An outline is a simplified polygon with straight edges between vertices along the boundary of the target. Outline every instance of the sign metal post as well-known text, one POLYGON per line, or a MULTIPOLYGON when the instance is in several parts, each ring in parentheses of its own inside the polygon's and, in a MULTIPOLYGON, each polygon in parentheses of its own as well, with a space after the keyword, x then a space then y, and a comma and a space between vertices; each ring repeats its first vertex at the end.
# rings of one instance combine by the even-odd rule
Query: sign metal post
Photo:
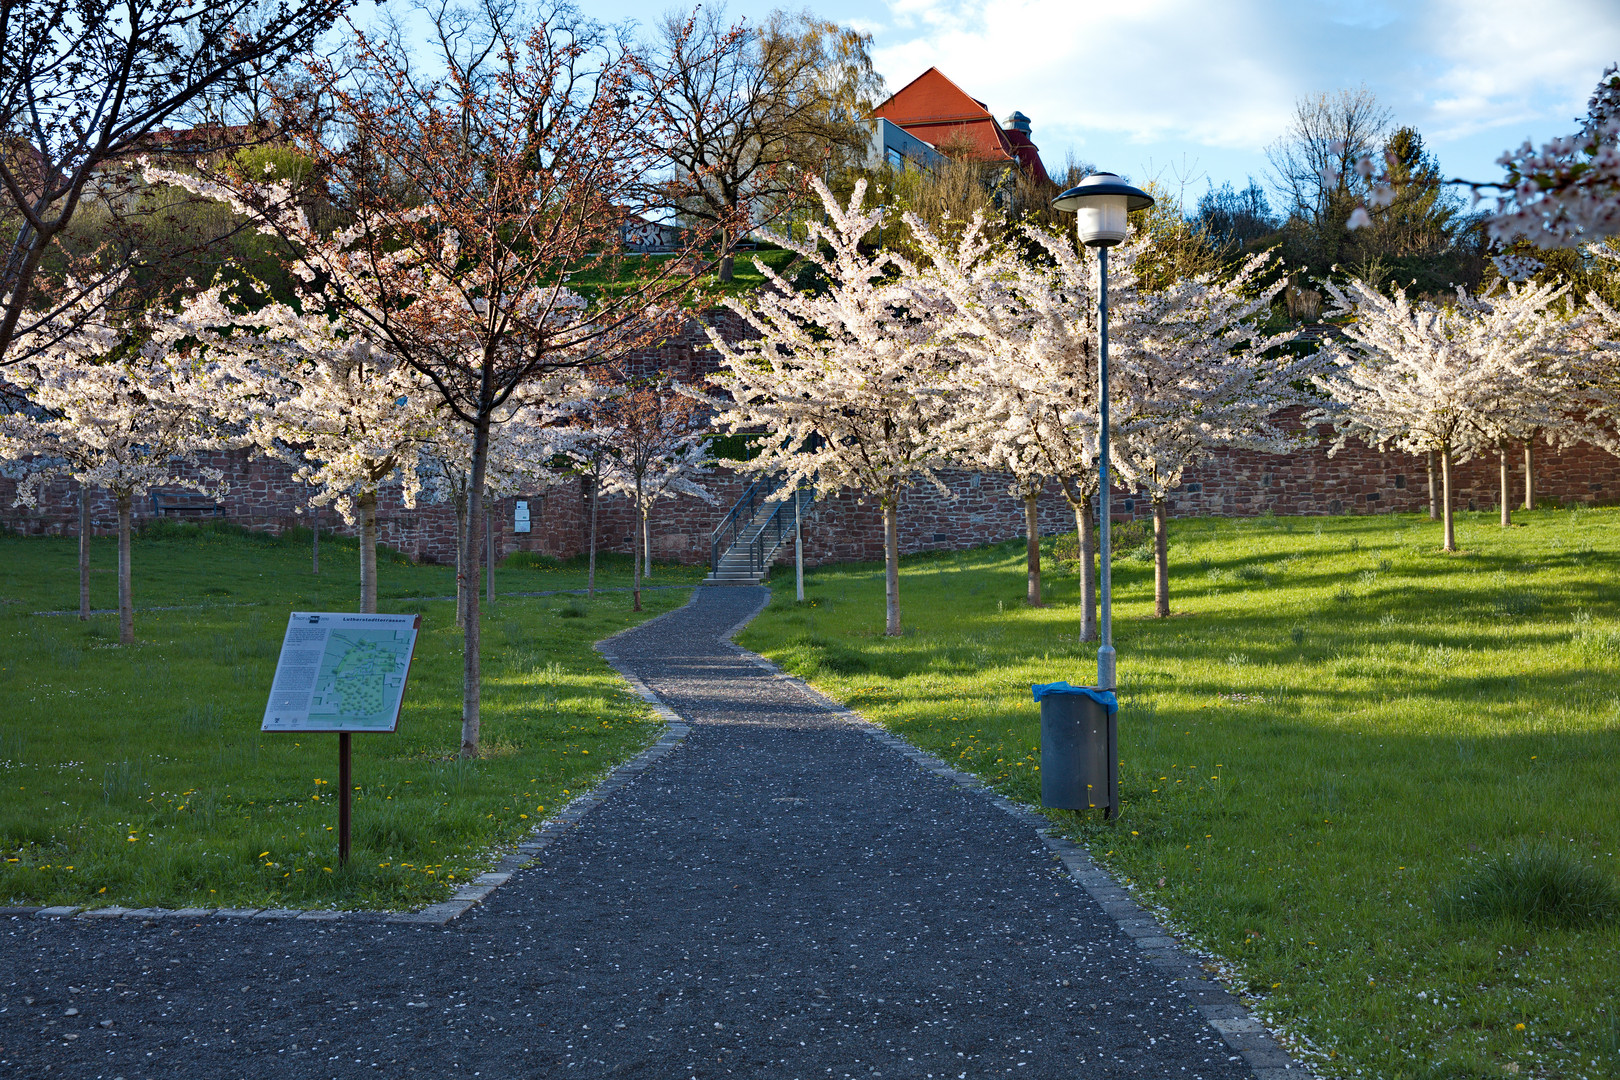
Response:
POLYGON ((339 782, 340 786, 338 839, 339 845, 339 863, 342 867, 348 863, 351 849, 351 806, 352 784, 351 755, 351 733, 347 731, 339 732, 339 782))
POLYGON ((357 731, 391 733, 396 730, 422 616, 418 615, 292 612, 289 619, 261 729, 267 732, 337 732, 339 753, 338 864, 347 865, 351 854, 353 781, 351 734, 357 731))

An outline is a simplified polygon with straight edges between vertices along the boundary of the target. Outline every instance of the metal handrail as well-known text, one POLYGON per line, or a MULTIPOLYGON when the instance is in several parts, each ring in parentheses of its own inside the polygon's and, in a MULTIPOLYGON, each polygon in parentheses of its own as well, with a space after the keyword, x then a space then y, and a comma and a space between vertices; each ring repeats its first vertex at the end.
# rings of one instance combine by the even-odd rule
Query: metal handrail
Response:
MULTIPOLYGON (((711 574, 718 574, 722 554, 736 545, 740 532, 751 523, 764 490, 774 490, 782 476, 779 472, 760 476, 742 494, 711 534, 711 574)), ((757 572, 762 572, 762 548, 758 541, 766 529, 762 529, 751 545, 750 565, 757 572)), ((812 451, 820 447, 824 440, 819 434, 812 433, 804 442, 801 450, 812 451)), ((778 528, 777 539, 780 543, 780 523, 776 522, 781 512, 780 508, 766 524, 778 528)), ((795 498, 799 500, 802 513, 804 488, 800 487, 795 490, 795 498)), ((811 489, 809 503, 813 505, 815 498, 811 489)))
POLYGON ((711 573, 718 573, 723 544, 727 550, 735 544, 742 529, 751 523, 767 481, 774 485, 774 477, 761 476, 745 490, 722 521, 711 533, 711 573))
POLYGON ((789 512, 797 502, 801 517, 806 503, 805 496, 809 495, 808 504, 813 506, 815 499, 814 489, 796 488, 791 499, 782 502, 760 529, 750 544, 750 573, 764 574, 767 551, 772 554, 779 548, 788 530, 792 528, 793 517, 789 512), (767 536, 770 544, 767 549, 767 536))

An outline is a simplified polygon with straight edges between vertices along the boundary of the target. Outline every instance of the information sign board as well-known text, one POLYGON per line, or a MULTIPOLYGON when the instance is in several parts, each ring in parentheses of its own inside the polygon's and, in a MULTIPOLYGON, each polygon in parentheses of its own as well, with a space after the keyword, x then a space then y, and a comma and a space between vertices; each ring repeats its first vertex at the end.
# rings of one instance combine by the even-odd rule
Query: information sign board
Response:
POLYGON ((261 730, 301 732, 390 732, 395 731, 421 619, 420 615, 294 612, 290 616, 261 730))

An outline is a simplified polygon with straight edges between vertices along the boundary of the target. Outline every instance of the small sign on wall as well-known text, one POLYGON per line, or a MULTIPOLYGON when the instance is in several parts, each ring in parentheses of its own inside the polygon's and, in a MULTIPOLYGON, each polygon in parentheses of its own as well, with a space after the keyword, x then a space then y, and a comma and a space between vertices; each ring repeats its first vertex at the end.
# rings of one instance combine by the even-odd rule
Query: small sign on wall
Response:
POLYGON ((528 500, 516 500, 514 508, 514 523, 513 532, 518 533, 530 533, 530 514, 528 500))

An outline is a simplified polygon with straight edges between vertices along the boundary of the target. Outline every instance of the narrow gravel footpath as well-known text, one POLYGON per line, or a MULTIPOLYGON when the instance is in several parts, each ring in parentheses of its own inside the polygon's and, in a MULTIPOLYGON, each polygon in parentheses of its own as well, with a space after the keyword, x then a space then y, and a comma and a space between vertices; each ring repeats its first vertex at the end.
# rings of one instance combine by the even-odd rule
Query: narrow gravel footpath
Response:
POLYGON ((763 589, 698 589, 693 604, 611 641, 611 652, 693 726, 685 743, 619 788, 474 912, 445 928, 355 923, 0 919, 0 1077, 146 1078, 495 1077, 776 1078, 1248 1078, 1255 1074, 1194 1009, 1189 998, 1058 865, 1032 829, 982 797, 926 771, 743 657, 722 635, 761 606, 763 589))

